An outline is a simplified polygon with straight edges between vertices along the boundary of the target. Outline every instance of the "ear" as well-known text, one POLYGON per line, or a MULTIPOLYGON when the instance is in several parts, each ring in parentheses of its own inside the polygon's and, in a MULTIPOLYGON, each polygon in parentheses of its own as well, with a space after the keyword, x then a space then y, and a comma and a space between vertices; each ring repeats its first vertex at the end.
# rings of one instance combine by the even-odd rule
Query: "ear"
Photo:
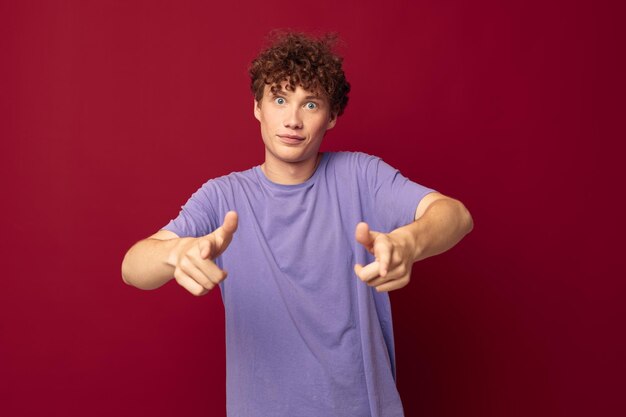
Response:
POLYGON ((260 121, 261 114, 260 105, 259 103, 255 98, 254 103, 254 115, 256 119, 260 121))
POLYGON ((330 117, 326 130, 328 130, 332 129, 335 125, 337 121, 337 114, 335 113, 331 113, 330 117))

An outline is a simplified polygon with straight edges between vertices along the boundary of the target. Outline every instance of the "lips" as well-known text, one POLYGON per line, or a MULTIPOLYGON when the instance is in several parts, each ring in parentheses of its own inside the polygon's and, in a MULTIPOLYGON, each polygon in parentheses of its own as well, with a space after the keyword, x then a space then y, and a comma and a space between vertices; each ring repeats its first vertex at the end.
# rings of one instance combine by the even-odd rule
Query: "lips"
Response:
POLYGON ((281 142, 288 145, 293 145, 302 143, 305 139, 306 138, 297 135, 285 134, 279 134, 277 135, 281 142))
POLYGON ((296 135, 282 134, 278 134, 279 137, 284 138, 298 140, 304 140, 304 137, 303 137, 296 135))

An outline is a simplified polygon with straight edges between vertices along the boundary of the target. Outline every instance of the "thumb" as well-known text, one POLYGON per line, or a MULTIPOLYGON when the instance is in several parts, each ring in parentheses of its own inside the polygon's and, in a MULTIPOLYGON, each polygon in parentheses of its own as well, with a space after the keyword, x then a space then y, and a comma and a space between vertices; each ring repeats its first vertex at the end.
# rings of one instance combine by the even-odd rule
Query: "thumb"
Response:
POLYGON ((234 211, 228 211, 225 216, 222 224, 214 233, 216 245, 217 252, 218 252, 217 256, 223 252, 227 248, 231 241, 234 234, 237 229, 238 225, 238 214, 234 211))
POLYGON ((373 248, 373 244, 376 236, 376 232, 371 232, 368 224, 364 222, 359 222, 356 227, 355 236, 356 241, 361 244, 366 248, 371 251, 373 248))

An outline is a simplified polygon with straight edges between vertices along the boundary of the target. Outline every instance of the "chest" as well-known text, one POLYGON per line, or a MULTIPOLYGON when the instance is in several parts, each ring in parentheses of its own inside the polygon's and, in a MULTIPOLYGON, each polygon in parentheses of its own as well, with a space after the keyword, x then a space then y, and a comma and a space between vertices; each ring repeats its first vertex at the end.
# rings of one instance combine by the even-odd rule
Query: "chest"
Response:
POLYGON ((350 274, 354 260, 354 229, 359 220, 358 201, 349 195, 341 194, 336 190, 320 187, 313 187, 295 192, 256 194, 239 202, 238 207, 240 226, 228 253, 246 259, 247 274, 252 271, 284 274, 294 281, 306 286, 316 285, 321 277, 326 277, 350 274))

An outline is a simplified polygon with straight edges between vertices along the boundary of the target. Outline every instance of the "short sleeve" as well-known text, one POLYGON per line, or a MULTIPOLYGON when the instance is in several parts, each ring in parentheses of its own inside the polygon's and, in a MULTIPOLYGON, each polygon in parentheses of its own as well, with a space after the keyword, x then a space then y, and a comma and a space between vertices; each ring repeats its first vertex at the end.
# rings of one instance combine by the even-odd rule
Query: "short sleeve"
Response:
POLYGON ((190 197, 188 201, 182 207, 177 217, 169 222, 163 229, 171 231, 175 233, 180 237, 199 237, 210 233, 218 227, 218 222, 217 217, 211 201, 217 194, 215 189, 216 185, 213 181, 208 181, 190 197))
POLYGON ((367 155, 365 172, 367 184, 370 194, 373 212, 377 221, 386 232, 390 231, 407 224, 411 223, 414 219, 417 207, 422 198, 435 190, 421 185, 408 179, 397 170, 379 158, 367 155))

